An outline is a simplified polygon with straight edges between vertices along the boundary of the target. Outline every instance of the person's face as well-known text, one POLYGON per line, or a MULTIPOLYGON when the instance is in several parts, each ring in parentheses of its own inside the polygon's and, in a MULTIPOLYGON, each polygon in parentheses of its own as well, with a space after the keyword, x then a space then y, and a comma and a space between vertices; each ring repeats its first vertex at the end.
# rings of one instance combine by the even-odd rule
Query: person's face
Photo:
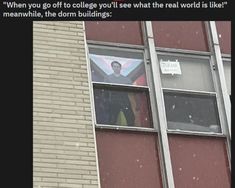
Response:
POLYGON ((112 68, 115 74, 120 74, 121 70, 121 66, 117 63, 113 63, 112 68))

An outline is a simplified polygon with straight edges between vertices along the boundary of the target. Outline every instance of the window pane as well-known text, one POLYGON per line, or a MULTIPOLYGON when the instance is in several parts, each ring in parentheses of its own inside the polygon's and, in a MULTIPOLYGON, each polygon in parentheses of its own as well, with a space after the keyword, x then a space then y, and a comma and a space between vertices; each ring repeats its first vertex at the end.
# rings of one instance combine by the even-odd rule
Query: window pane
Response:
POLYGON ((159 62, 161 70, 161 76, 162 84, 164 88, 184 89, 188 90, 205 91, 213 92, 214 90, 209 60, 196 58, 183 57, 166 55, 158 55, 159 62))
POLYGON ((145 68, 144 64, 143 55, 142 53, 135 52, 121 51, 106 49, 89 48, 90 53, 91 67, 92 77, 92 81, 98 82, 113 83, 117 84, 134 85, 147 86, 146 79, 145 68))
POLYGON ((228 94, 231 95, 231 61, 223 61, 224 68, 224 72, 226 81, 227 91, 228 89, 228 94))
POLYGON ((147 127, 151 127, 150 108, 148 97, 149 99, 147 92, 141 91, 126 91, 128 90, 123 91, 111 89, 106 89, 94 88, 96 119, 98 124, 104 124, 115 125, 128 126, 147 127))
POLYGON ((168 129, 176 129, 194 131, 210 132, 214 132, 218 133, 221 132, 218 116, 216 100, 214 96, 210 96, 191 94, 178 93, 168 92, 164 92, 164 96, 166 113, 168 124, 168 129))

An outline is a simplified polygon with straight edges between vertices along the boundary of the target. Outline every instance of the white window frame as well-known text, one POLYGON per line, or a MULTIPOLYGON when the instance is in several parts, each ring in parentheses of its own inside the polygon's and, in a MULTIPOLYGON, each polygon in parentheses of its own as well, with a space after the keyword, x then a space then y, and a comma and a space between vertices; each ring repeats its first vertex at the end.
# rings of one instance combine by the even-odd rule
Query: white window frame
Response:
MULTIPOLYGON (((215 80, 215 76, 213 72, 213 65, 210 56, 207 55, 210 53, 204 53, 200 54, 200 52, 195 51, 184 53, 184 50, 177 50, 172 49, 171 52, 165 51, 167 49, 161 49, 161 51, 156 51, 157 57, 160 55, 164 55, 173 56, 183 57, 199 59, 203 59, 208 60, 209 65, 212 76, 212 82, 214 85, 214 87, 215 91, 213 92, 204 91, 190 90, 182 89, 168 88, 162 87, 162 91, 167 90, 179 92, 183 92, 189 94, 199 94, 212 95, 216 97, 217 108, 219 121, 220 121, 221 133, 197 131, 179 130, 175 130, 166 128, 168 133, 180 134, 193 135, 212 136, 225 137, 225 126, 223 122, 223 118, 222 113, 220 109, 220 106, 218 96, 216 89, 217 88, 214 78, 215 80)), ((163 100, 164 108, 165 110, 165 105, 163 100)))
MULTIPOLYGON (((156 132, 158 131, 153 119, 153 113, 151 96, 150 91, 150 85, 149 87, 150 81, 148 75, 149 75, 147 67, 147 63, 145 54, 144 47, 135 45, 124 44, 120 44, 108 42, 101 42, 87 41, 88 45, 88 52, 90 47, 91 48, 92 48, 112 50, 136 53, 142 53, 143 57, 144 65, 145 69, 147 86, 140 86, 124 84, 120 84, 101 82, 96 82, 91 80, 91 82, 93 90, 94 90, 96 84, 101 85, 105 88, 107 88, 111 89, 112 87, 117 89, 121 91, 126 88, 135 91, 144 91, 148 93, 147 97, 149 97, 150 106, 149 110, 152 125, 151 123, 152 128, 133 126, 125 126, 106 124, 98 124, 96 119, 96 115, 95 108, 94 108, 93 117, 94 117, 95 125, 96 128, 105 129, 124 130, 137 131, 152 132, 156 132)), ((92 99, 93 106, 95 107, 94 92, 92 92, 92 99)), ((88 66, 90 74, 91 74, 90 62, 90 58, 89 61, 89 66, 88 66)))

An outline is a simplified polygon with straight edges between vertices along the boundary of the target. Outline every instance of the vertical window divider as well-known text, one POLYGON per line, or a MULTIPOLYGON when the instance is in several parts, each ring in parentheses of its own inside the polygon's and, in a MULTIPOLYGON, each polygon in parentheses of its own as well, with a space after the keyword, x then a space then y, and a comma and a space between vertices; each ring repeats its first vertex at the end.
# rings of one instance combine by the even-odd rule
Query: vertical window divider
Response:
POLYGON ((84 36, 85 52, 87 64, 88 82, 90 94, 91 108, 92 120, 92 128, 94 139, 95 154, 96 162, 96 168, 97 174, 98 188, 101 188, 100 173, 99 168, 100 170, 99 165, 98 154, 97 143, 95 126, 96 118, 95 109, 94 98, 93 85, 91 76, 90 61, 89 54, 89 50, 86 37, 85 28, 85 23, 83 20, 83 32, 84 36))
POLYGON ((164 101, 162 89, 161 85, 160 70, 159 71, 157 56, 155 51, 155 47, 153 35, 153 30, 151 21, 145 21, 144 24, 143 28, 145 32, 146 37, 145 42, 147 47, 149 51, 149 59, 150 63, 153 82, 153 87, 152 91, 154 95, 158 116, 158 122, 159 120, 158 127, 159 139, 163 164, 164 166, 164 177, 165 183, 167 188, 175 188, 174 181, 173 173, 170 154, 168 138, 167 131, 167 123, 164 105, 164 101))
POLYGON ((212 52, 211 58, 213 65, 213 71, 217 71, 217 75, 216 72, 213 72, 213 75, 215 75, 215 85, 218 98, 219 98, 218 109, 220 113, 223 117, 221 118, 224 122, 221 122, 221 127, 223 131, 224 128, 226 132, 227 144, 227 150, 229 162, 229 166, 231 170, 231 104, 229 96, 227 90, 226 82, 225 78, 221 52, 217 32, 216 25, 215 21, 209 21, 205 22, 208 38, 209 47, 211 52, 212 52))

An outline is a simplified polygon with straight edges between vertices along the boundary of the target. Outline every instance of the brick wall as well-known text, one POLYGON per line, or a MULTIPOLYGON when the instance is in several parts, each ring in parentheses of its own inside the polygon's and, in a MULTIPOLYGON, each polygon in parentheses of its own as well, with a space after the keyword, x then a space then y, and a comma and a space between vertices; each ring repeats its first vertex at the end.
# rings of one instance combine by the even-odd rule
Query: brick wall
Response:
POLYGON ((57 22, 59 21, 49 22, 33 22, 33 188, 39 188, 60 187, 67 188, 71 187, 78 188, 98 188, 98 181, 96 153, 96 146, 94 136, 94 130, 92 125, 90 96, 84 42, 83 22, 57 22))

